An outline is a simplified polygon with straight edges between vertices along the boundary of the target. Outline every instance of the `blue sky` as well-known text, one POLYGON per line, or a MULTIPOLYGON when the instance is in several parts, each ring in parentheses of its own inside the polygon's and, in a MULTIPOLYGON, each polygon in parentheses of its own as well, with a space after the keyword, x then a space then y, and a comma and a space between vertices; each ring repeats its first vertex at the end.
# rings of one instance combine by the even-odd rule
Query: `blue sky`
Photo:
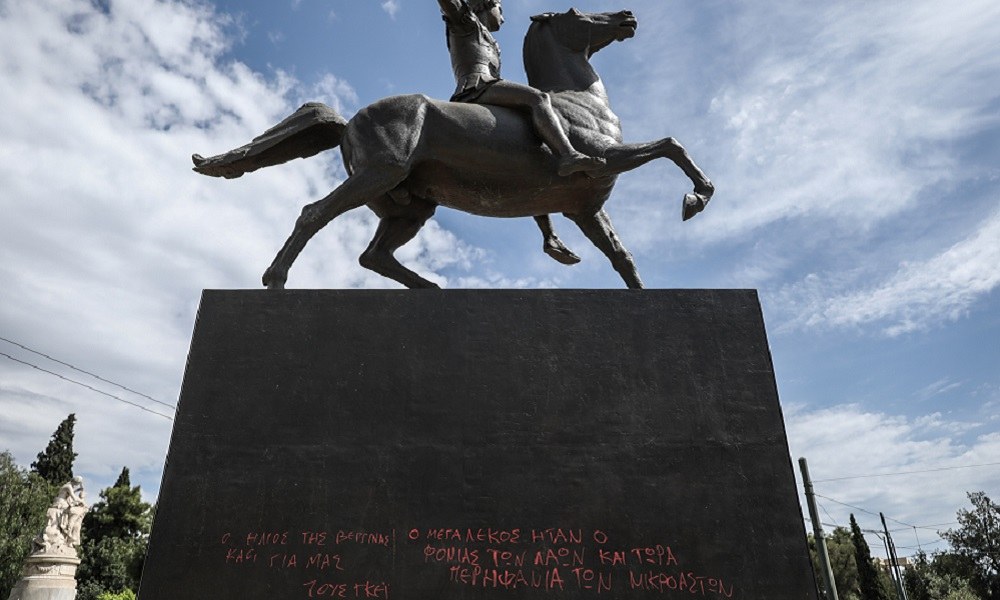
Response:
MULTIPOLYGON (((975 0, 945 7, 937 2, 759 2, 635 0, 631 6, 600 0, 579 0, 574 6, 585 11, 633 10, 641 23, 636 38, 604 49, 595 58, 629 142, 675 136, 713 180, 719 190, 705 214, 683 224, 678 213, 689 183, 675 166, 661 162, 623 176, 607 208, 649 288, 757 288, 762 298, 793 457, 807 456, 817 485, 826 523, 845 525, 852 510, 866 528, 876 528, 879 510, 900 523, 897 546, 935 548, 939 524, 952 523, 969 490, 1000 497, 1000 46, 1000 3, 975 0)), ((348 116, 381 96, 415 92, 446 98, 454 85, 435 4, 408 0, 155 1, 151 0, 0 0, 0 336, 168 403, 175 403, 201 289, 254 288, 305 203, 323 196, 345 176, 335 152, 225 182, 190 172, 190 153, 214 154, 241 145, 308 100, 324 101, 348 116)), ((0 445, 27 466, 66 413, 77 412, 77 467, 96 493, 128 465, 151 499, 156 496, 171 422, 22 364, 31 363, 158 411, 169 409, 0 340, 0 396, 0 445)), ((560 236, 585 260, 570 268, 543 255, 531 220, 487 220, 440 209, 431 225, 398 254, 404 262, 445 287, 623 287, 609 265, 564 218, 555 220, 560 236)), ((290 273, 290 288, 396 287, 356 264, 374 229, 373 217, 361 210, 347 214, 316 236, 290 273)), ((519 46, 531 14, 571 7, 551 0, 507 0, 501 41, 505 77, 524 82, 519 46)))

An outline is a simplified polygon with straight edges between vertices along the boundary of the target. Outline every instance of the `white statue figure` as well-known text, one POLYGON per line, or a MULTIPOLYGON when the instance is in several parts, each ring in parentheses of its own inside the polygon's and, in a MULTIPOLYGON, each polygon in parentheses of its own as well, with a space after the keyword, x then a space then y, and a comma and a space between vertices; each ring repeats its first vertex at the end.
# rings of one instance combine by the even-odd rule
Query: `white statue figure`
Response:
POLYGON ((83 519, 89 508, 85 502, 85 494, 82 477, 77 476, 62 486, 46 513, 47 521, 43 530, 34 540, 34 555, 45 554, 76 555, 75 546, 80 544, 80 532, 83 519))

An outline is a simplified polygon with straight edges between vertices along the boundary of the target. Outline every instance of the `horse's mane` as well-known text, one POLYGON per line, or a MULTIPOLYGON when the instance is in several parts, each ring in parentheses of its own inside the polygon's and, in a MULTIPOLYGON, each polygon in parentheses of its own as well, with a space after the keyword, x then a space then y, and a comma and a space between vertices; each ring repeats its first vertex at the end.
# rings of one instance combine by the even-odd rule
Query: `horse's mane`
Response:
POLYGON ((529 84, 538 78, 541 69, 545 66, 544 59, 547 55, 540 46, 543 35, 551 36, 551 28, 546 20, 539 20, 533 19, 525 36, 523 47, 523 59, 524 67, 529 84))

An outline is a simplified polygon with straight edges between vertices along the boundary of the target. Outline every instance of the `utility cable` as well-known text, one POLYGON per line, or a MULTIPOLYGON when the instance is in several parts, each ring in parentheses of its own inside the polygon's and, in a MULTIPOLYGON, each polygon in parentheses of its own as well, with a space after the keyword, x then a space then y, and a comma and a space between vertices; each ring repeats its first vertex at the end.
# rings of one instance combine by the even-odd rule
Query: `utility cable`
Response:
POLYGON ((71 383, 75 384, 124 403, 138 408, 142 410, 169 420, 173 421, 172 417, 150 409, 138 404, 103 391, 78 381, 71 379, 28 362, 13 357, 0 351, 0 356, 3 356, 13 361, 30 367, 37 370, 54 376, 71 383))
POLYGON ((962 469, 986 467, 1000 465, 1000 462, 978 464, 936 468, 923 470, 905 471, 885 473, 849 476, 834 478, 813 480, 814 484, 819 483, 839 481, 854 479, 882 477, 936 472, 962 469))
POLYGON ((840 505, 846 506, 873 516, 879 516, 879 514, 860 507, 849 504, 818 494, 813 494, 817 497, 823 498, 830 501, 840 505))
POLYGON ((102 377, 96 374, 77 367, 73 365, 55 358, 51 356, 28 347, 12 340, 0 336, 0 340, 9 343, 27 351, 84 374, 88 375, 106 383, 110 384, 159 404, 175 410, 175 406, 165 402, 163 402, 143 393, 137 391, 123 385, 102 377))
MULTIPOLYGON (((836 520, 830 513, 823 505, 818 503, 820 507, 830 520, 835 522, 836 524, 836 520)), ((840 525, 836 525, 837 528, 840 525)))
MULTIPOLYGON (((826 523, 821 521, 820 524, 821 525, 825 527, 839 528, 841 526, 834 524, 826 523)), ((806 521, 812 522, 812 519, 808 517, 803 516, 803 519, 806 521)))

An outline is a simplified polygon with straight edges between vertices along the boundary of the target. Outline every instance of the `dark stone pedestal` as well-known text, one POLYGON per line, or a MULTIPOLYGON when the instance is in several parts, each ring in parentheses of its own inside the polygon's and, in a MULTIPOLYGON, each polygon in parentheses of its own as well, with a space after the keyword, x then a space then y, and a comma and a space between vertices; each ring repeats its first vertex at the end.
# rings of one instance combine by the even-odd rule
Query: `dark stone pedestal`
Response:
POLYGON ((815 588, 760 308, 753 291, 359 291, 205 292, 195 330, 141 589, 141 600, 343 598, 381 600, 441 599, 714 597, 762 600, 815 599, 815 588))

